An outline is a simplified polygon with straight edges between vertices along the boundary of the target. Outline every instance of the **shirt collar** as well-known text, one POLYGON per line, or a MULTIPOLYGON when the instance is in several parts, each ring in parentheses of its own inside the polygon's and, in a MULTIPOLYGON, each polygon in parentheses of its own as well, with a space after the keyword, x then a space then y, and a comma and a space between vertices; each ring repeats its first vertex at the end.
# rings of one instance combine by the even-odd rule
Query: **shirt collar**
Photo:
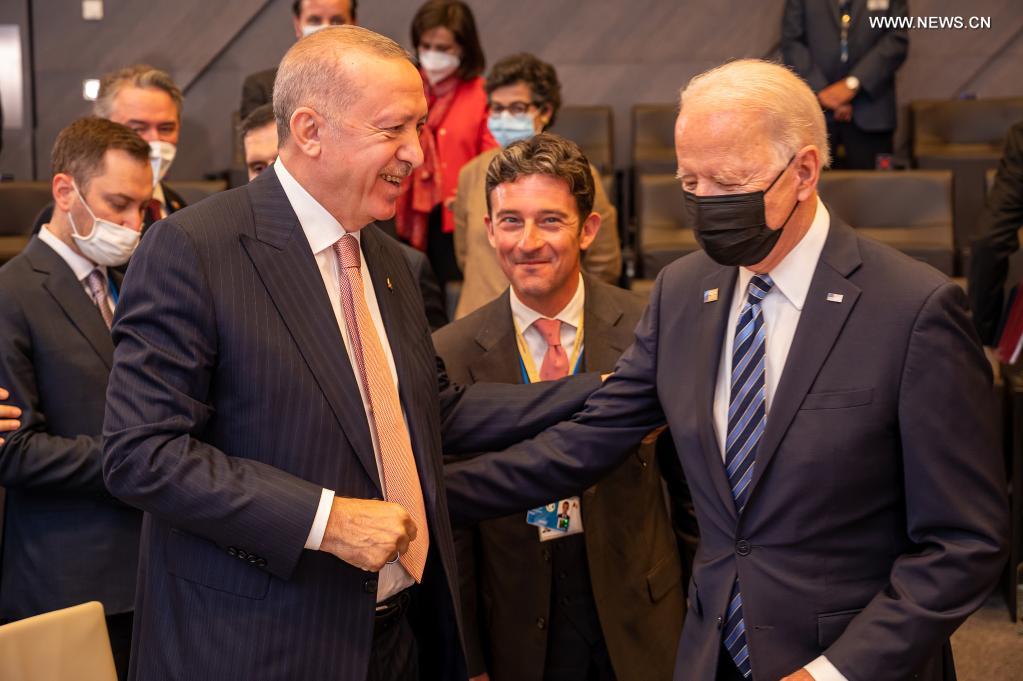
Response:
MULTIPOLYGON (((797 310, 802 310, 821 253, 827 238, 830 226, 830 215, 818 196, 815 214, 807 232, 803 237, 778 265, 769 272, 775 286, 797 310)), ((738 283, 741 291, 745 291, 754 273, 742 266, 739 272, 738 283)))
MULTIPOLYGON (((577 329, 582 318, 585 300, 585 289, 581 273, 578 277, 577 288, 574 295, 561 311, 552 318, 577 329)), ((512 314, 518 328, 523 332, 531 326, 538 319, 546 317, 529 307, 519 299, 513 288, 509 288, 509 297, 512 314)))
POLYGON ((166 207, 167 204, 164 191, 163 189, 162 182, 157 182, 153 189, 152 198, 157 201, 162 205, 160 206, 166 207))
POLYGON ((314 254, 329 248, 348 232, 361 243, 361 231, 347 232, 341 225, 288 171, 280 157, 274 163, 276 175, 296 215, 314 254))
POLYGON ((105 279, 106 273, 105 268, 100 267, 75 251, 67 244, 49 230, 48 224, 41 227, 38 238, 55 251, 70 267, 77 280, 84 281, 93 270, 100 269, 105 279))

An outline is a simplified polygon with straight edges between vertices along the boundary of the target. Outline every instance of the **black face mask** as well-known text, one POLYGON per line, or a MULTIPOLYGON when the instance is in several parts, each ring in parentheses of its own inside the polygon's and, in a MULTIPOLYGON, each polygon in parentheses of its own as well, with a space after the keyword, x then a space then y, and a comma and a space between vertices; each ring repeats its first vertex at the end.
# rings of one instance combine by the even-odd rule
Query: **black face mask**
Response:
POLYGON ((766 224, 764 196, 788 169, 794 155, 765 190, 742 194, 698 196, 690 192, 683 192, 687 217, 701 246, 714 261, 725 266, 750 266, 762 261, 772 250, 779 239, 783 230, 799 205, 798 199, 780 228, 772 230, 766 224))

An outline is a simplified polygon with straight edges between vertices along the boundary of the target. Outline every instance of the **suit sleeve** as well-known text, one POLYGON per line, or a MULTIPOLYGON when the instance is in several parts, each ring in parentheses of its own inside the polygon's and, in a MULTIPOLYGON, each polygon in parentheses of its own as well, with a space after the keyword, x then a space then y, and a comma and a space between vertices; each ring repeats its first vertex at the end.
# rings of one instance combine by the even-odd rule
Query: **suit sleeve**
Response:
MULTIPOLYGON (((238 546, 265 559, 264 570, 288 579, 302 552, 321 496, 321 487, 262 463, 218 449, 205 441, 214 411, 211 402, 213 369, 217 361, 217 322, 208 285, 195 248, 185 233, 167 219, 153 227, 132 259, 118 307, 114 328, 115 356, 107 396, 103 470, 108 487, 115 496, 187 532, 206 538, 223 547, 238 546)), ((268 404, 266 418, 273 418, 272 406, 268 404)))
POLYGON ((1010 256, 1019 250, 1018 230, 1023 226, 1023 124, 1017 124, 1010 131, 986 208, 981 217, 981 236, 972 245, 968 288, 976 326, 985 345, 994 345, 997 341, 997 332, 1004 304, 1003 288, 1008 274, 1010 256))
POLYGON ((665 431, 657 439, 655 445, 656 455, 661 474, 669 493, 669 512, 683 570, 683 587, 688 589, 688 578, 691 574, 699 539, 699 529, 696 517, 691 493, 680 460, 669 431, 665 431))
MULTIPOLYGON (((873 96, 880 90, 891 87, 897 70, 906 59, 908 50, 908 34, 904 28, 897 29, 889 28, 883 37, 874 44, 857 62, 850 70, 850 75, 859 78, 861 90, 873 96)), ((907 17, 907 0, 891 0, 887 16, 892 17, 907 17)))
POLYGON ((612 285, 616 285, 621 275, 622 259, 617 223, 617 214, 604 189, 599 172, 591 166, 595 188, 594 209, 601 217, 601 226, 593 242, 584 254, 583 265, 586 272, 612 285))
POLYGON ((0 297, 0 384, 9 390, 13 402, 22 409, 21 428, 5 437, 6 442, 0 448, 0 486, 11 488, 27 488, 57 491, 74 491, 107 494, 102 474, 102 439, 98 436, 61 437, 47 433, 47 421, 39 395, 33 361, 31 333, 19 302, 4 295, 0 297))
POLYGON ((595 483, 624 459, 651 431, 665 423, 657 392, 656 383, 658 328, 662 274, 658 278, 649 306, 637 328, 634 343, 621 357, 612 376, 587 400, 583 409, 570 420, 550 428, 535 438, 499 452, 448 465, 445 470, 449 509, 457 523, 475 522, 531 508, 551 499, 578 493, 595 483))
POLYGON ((814 62, 807 44, 806 31, 805 0, 786 0, 783 16, 781 43, 781 49, 784 63, 789 66, 808 83, 815 92, 819 92, 830 84, 818 65, 814 62))
POLYGON ((914 324, 901 377, 898 411, 904 475, 907 534, 918 549, 895 560, 887 585, 850 624, 824 655, 849 681, 883 681, 909 678, 929 656, 933 656, 956 628, 985 601, 1000 574, 1006 554, 1008 517, 1004 473, 993 415, 995 411, 990 369, 968 318, 965 296, 959 287, 949 282, 934 291, 924 304, 914 324))

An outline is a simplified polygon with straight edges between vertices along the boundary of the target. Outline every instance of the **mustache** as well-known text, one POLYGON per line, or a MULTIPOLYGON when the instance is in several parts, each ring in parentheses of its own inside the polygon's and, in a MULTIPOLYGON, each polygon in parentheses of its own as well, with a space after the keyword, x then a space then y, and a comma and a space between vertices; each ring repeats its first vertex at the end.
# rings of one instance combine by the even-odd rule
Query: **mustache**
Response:
POLYGON ((410 175, 412 171, 412 165, 408 162, 401 162, 401 166, 399 168, 392 170, 385 170, 380 174, 396 176, 404 179, 410 175))

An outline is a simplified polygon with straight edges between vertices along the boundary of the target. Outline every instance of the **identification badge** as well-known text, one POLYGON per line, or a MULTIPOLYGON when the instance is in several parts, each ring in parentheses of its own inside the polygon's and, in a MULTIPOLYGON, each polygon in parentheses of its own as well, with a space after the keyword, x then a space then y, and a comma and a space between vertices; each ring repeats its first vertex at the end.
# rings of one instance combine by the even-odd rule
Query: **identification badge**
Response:
POLYGON ((541 542, 584 532, 579 497, 571 497, 533 509, 527 512, 527 523, 538 528, 539 538, 541 542))
POLYGON ((889 0, 867 0, 867 11, 889 11, 889 0))

